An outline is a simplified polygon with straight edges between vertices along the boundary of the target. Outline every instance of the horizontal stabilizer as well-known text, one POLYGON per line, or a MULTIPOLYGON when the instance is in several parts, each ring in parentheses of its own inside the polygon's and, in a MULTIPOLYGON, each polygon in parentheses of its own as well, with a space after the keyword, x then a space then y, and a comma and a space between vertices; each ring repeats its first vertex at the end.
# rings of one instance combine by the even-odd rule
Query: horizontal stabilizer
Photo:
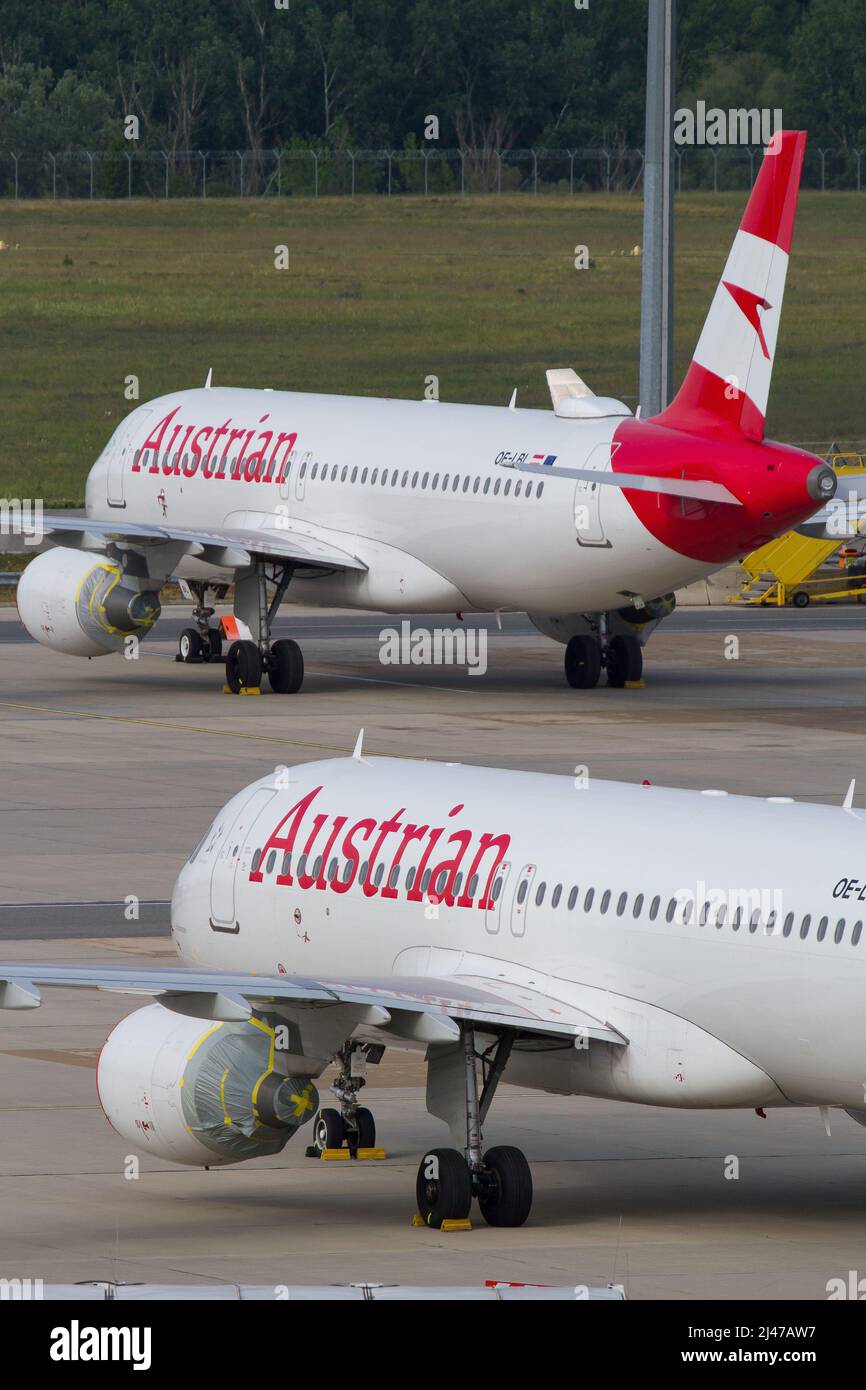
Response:
POLYGON ((540 467, 532 464, 514 464, 515 470, 543 478, 554 476, 566 477, 621 489, 645 491, 697 500, 741 506, 740 500, 723 485, 707 480, 697 480, 670 478, 660 476, 563 467, 559 466, 540 467))

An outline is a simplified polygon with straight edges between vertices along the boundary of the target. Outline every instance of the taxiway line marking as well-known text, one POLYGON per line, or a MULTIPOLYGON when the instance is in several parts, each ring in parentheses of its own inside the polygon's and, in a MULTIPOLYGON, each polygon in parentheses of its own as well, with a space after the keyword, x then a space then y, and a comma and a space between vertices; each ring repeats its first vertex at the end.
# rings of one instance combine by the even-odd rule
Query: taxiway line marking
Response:
POLYGON ((265 741, 317 749, 350 755, 348 748, 340 745, 287 737, 274 734, 263 734, 237 730, 221 729, 208 726, 198 726, 146 719, 141 717, 121 716, 99 711, 82 711, 54 708, 8 701, 0 701, 0 707, 29 712, 37 712, 60 718, 101 720, 183 733, 195 733, 256 741, 265 741))

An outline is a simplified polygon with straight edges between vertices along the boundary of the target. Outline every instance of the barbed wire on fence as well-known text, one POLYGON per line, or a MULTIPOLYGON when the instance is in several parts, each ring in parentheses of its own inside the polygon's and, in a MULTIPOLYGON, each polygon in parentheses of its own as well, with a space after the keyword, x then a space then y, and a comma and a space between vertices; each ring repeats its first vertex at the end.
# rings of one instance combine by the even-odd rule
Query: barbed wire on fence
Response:
MULTIPOLYGON (((17 200, 37 198, 231 197, 479 194, 613 192, 633 192, 642 190, 643 153, 639 148, 517 149, 320 149, 291 147, 277 150, 87 151, 32 153, 0 150, 0 196, 17 200)), ((764 150, 759 146, 692 147, 675 148, 676 190, 703 189, 721 191, 751 187, 764 150)), ((822 190, 862 190, 862 150, 847 147, 825 148, 808 147, 803 174, 803 186, 822 190)))

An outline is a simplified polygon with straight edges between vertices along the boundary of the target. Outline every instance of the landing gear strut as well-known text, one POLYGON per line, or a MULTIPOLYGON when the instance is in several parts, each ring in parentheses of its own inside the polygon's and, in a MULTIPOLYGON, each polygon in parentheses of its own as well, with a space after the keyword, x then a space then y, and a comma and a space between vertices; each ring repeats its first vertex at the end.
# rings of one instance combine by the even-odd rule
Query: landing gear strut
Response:
POLYGON ((317 1155, 325 1149, 339 1149, 345 1144, 353 1158, 359 1150, 375 1148, 376 1140, 375 1120, 370 1110, 358 1105, 358 1096, 366 1081, 366 1069, 368 1061, 378 1062, 384 1052, 384 1048, 348 1040, 334 1056, 340 1070, 330 1089, 340 1102, 340 1109, 323 1108, 315 1119, 313 1149, 317 1155))
POLYGON ((529 1216, 533 1197, 532 1176, 523 1152, 511 1146, 497 1146, 483 1153, 482 1126, 512 1049, 513 1035, 507 1031, 480 1056, 483 1072, 483 1087, 479 1098, 474 1025, 463 1024, 460 1044, 455 1046, 453 1063, 462 1062, 463 1099, 462 1108, 465 1120, 466 1144, 464 1151, 446 1148, 429 1150, 424 1156, 419 1167, 416 1184, 416 1195, 419 1212, 425 1224, 440 1229, 445 1222, 466 1220, 474 1197, 486 1222, 492 1226, 515 1227, 522 1225, 529 1216))
POLYGON ((232 643, 226 658, 226 684, 236 694, 243 688, 258 688, 265 672, 275 693, 296 693, 303 683, 304 664, 300 646, 293 640, 284 638, 271 644, 270 635, 272 624, 292 577, 293 565, 256 560, 252 567, 237 579, 235 587, 235 613, 248 627, 254 637, 232 643), (273 586, 273 596, 269 596, 269 585, 273 586))
MULTIPOLYGON (((220 626, 209 621, 215 616, 215 609, 206 603, 208 586, 202 582, 191 582, 188 587, 196 597, 196 605, 191 612, 195 627, 184 629, 180 635, 176 660, 188 664, 218 661, 222 654, 222 632, 220 626)), ((224 597, 227 586, 221 585, 215 589, 215 598, 224 597)))

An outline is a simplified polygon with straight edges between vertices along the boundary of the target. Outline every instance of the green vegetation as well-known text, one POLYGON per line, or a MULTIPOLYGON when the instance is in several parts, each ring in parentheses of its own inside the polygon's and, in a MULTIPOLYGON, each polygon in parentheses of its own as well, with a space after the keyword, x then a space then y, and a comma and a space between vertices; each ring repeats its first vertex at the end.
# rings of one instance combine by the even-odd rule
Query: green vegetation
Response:
MULTIPOLYGON (((0 496, 42 496, 50 505, 81 504, 86 471, 131 402, 124 400, 124 377, 138 376, 141 400, 202 382, 212 366, 215 383, 421 398, 427 375, 438 375, 442 399, 504 404, 517 384, 519 405, 546 406, 545 367, 572 364, 596 391, 636 403, 641 260, 628 252, 642 241, 642 202, 626 196, 532 197, 499 198, 152 201, 0 204, 0 333, 3 415, 0 496), (575 271, 574 246, 587 244, 594 267, 575 271), (274 269, 274 247, 284 242, 290 250, 289 270, 274 269)), ((861 194, 802 194, 770 409, 769 433, 789 441, 865 438, 866 329, 862 293, 866 227, 861 194)), ((742 209, 743 194, 691 194, 677 201, 677 371, 688 361, 742 209)))
MULTIPOLYGON (((428 116, 438 117, 440 147, 509 148, 599 146, 615 149, 643 144, 646 0, 275 0, 58 0, 35 6, 31 0, 4 0, 0 71, 0 125, 4 154, 89 149, 125 150, 124 118, 138 118, 140 149, 165 150, 172 161, 180 151, 285 148, 299 143, 397 149, 425 140, 428 116)), ((865 143, 866 6, 855 0, 690 0, 678 7, 678 103, 691 106, 700 98, 710 106, 782 108, 787 125, 803 125, 822 146, 857 148, 865 143)), ((8 162, 2 161, 0 179, 8 192, 8 162)))

